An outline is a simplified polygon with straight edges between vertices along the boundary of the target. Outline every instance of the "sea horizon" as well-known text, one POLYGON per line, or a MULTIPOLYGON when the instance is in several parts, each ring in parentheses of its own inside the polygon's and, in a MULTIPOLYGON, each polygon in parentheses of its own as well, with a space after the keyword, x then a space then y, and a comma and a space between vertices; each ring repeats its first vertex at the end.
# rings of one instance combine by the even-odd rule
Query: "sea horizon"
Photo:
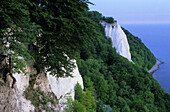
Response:
POLYGON ((117 22, 121 25, 143 25, 141 24, 145 25, 149 25, 156 24, 154 25, 159 24, 170 24, 170 21, 166 22, 149 22, 151 21, 145 22, 125 22, 119 21, 117 22))

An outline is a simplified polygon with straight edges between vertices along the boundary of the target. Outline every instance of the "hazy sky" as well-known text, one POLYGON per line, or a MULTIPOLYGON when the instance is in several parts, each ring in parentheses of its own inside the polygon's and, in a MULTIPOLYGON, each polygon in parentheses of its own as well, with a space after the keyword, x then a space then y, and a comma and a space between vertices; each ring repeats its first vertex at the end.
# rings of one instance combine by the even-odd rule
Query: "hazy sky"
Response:
POLYGON ((101 13, 105 16, 111 16, 117 20, 118 20, 118 22, 122 24, 128 23, 132 24, 131 23, 135 24, 136 23, 170 23, 170 0, 91 0, 89 1, 93 3, 96 4, 92 6, 92 5, 89 6, 91 11, 92 10, 98 11, 101 13))

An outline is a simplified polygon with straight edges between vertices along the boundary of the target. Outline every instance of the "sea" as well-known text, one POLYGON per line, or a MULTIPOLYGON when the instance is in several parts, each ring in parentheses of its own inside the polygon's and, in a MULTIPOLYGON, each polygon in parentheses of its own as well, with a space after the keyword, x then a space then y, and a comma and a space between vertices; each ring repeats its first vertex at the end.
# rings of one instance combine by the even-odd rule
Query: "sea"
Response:
POLYGON ((170 24, 121 24, 121 26, 128 30, 130 32, 135 36, 139 37, 142 41, 151 51, 155 56, 157 59, 163 62, 165 63, 159 66, 161 67, 157 70, 157 71, 153 73, 153 77, 158 81, 161 86, 166 92, 170 94, 170 24))

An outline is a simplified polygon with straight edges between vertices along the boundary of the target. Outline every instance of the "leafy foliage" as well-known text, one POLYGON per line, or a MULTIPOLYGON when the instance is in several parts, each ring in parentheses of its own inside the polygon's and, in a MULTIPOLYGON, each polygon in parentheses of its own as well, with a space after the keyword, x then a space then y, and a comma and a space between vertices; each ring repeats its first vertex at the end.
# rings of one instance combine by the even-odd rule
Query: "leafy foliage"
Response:
POLYGON ((114 18, 110 17, 107 17, 103 16, 102 19, 104 21, 111 24, 114 23, 114 18))
POLYGON ((71 72, 75 64, 71 60, 75 57, 79 47, 83 45, 87 45, 94 37, 95 33, 93 22, 86 17, 83 16, 88 9, 88 0, 78 0, 74 1, 66 0, 44 0, 46 1, 38 0, 24 0, 26 1, 18 0, 0 0, 0 17, 1 21, 0 26, 0 41, 2 44, 1 50, 2 54, 7 54, 12 60, 13 66, 16 70, 20 71, 24 71, 24 67, 26 66, 28 61, 30 60, 34 61, 35 67, 40 70, 45 69, 50 72, 57 77, 71 76, 71 72), (22 57, 22 59, 19 58, 22 57))
POLYGON ((88 0, 79 0, 75 1, 65 0, 58 0, 54 1, 50 0, 48 1, 34 0, 30 0, 31 3, 28 6, 30 11, 30 15, 31 21, 41 26, 42 30, 41 37, 37 38, 37 42, 38 46, 36 46, 38 50, 35 54, 36 60, 38 63, 40 68, 46 68, 48 72, 49 71, 50 71, 52 75, 56 75, 58 77, 67 76, 69 76, 71 71, 74 66, 73 62, 71 60, 75 58, 76 52, 80 46, 84 45, 90 42, 93 37, 95 33, 94 28, 92 21, 82 15, 88 10, 88 0))
POLYGON ((12 65, 9 65, 13 67, 15 72, 20 72, 20 69, 23 73, 25 67, 28 63, 29 60, 33 60, 33 58, 30 53, 26 47, 26 46, 35 42, 35 37, 38 37, 38 35, 40 32, 41 31, 36 29, 39 27, 39 26, 30 21, 29 15, 29 11, 26 5, 21 2, 22 1, 16 0, 1 0, 0 3, 0 21, 1 19, 0 26, 0 54, 3 55, 7 55, 9 60, 12 59, 12 65), (23 57, 24 59, 20 58, 23 57))
MULTIPOLYGON (((79 84, 78 82, 75 87, 75 99, 73 102, 72 99, 68 99, 67 103, 68 106, 65 108, 66 112, 73 112, 71 111, 76 112, 95 112, 96 110, 96 102, 93 95, 92 94, 93 92, 89 90, 88 89, 87 87, 85 90, 84 92, 79 84)), ((93 86, 92 84, 89 88, 90 89, 91 88, 93 88, 93 86)))
MULTIPOLYGON (((170 95, 165 92, 160 86, 156 80, 146 70, 153 66, 155 62, 155 58, 152 53, 148 50, 140 40, 136 37, 129 36, 126 30, 124 29, 130 40, 130 48, 131 46, 135 47, 131 49, 131 52, 138 52, 137 56, 132 53, 132 59, 137 58, 141 59, 140 63, 134 60, 135 64, 131 63, 126 59, 116 53, 116 50, 112 46, 111 40, 106 37, 105 38, 104 29, 97 21, 93 21, 95 22, 95 30, 98 32, 97 39, 92 42, 89 46, 82 46, 80 49, 80 58, 77 58, 78 66, 81 74, 84 80, 85 81, 89 78, 93 82, 96 97, 97 105, 97 112, 106 111, 102 109, 104 109, 105 105, 110 105, 113 111, 118 112, 120 111, 125 112, 145 112, 152 111, 157 112, 161 111, 166 112, 170 111, 169 103, 170 99, 170 95), (139 52, 143 52, 144 54, 140 54, 139 52), (147 66, 144 66, 144 62, 145 64, 147 66)), ((97 18, 97 20, 101 19, 101 14, 97 12, 90 12, 91 15, 96 15, 96 17, 87 16, 91 19, 97 18)), ((88 87, 88 83, 84 82, 85 88, 88 87)))

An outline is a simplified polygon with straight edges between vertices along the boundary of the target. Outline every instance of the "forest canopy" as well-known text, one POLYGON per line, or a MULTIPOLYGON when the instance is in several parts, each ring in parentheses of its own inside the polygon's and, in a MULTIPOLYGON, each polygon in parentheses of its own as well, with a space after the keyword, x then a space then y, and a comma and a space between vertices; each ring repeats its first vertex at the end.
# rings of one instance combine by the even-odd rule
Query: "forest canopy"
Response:
POLYGON ((0 45, 2 46, 0 49, 1 55, 6 55, 9 61, 10 60, 13 67, 16 70, 12 72, 17 72, 24 71, 24 67, 28 64, 29 60, 34 61, 34 66, 40 70, 46 68, 47 71, 51 72, 51 74, 60 77, 64 76, 69 76, 75 64, 71 61, 75 56, 77 51, 80 46, 88 44, 94 37, 95 33, 94 26, 92 21, 86 17, 84 15, 88 9, 88 0, 23 0, 1 0, 0 3, 0 45), (17 58, 21 57, 25 59, 17 58))
POLYGON ((84 81, 85 91, 86 89, 90 90, 88 85, 91 84, 92 86, 91 92, 92 96, 96 99, 96 103, 97 107, 95 111, 100 112, 104 112, 108 110, 115 112, 166 112, 170 111, 170 95, 163 90, 160 86, 158 82, 153 78, 151 74, 146 71, 155 64, 156 59, 149 49, 144 45, 140 39, 134 36, 130 33, 127 30, 123 29, 127 36, 131 51, 132 55, 132 59, 135 64, 132 63, 123 57, 117 54, 115 49, 112 47, 112 43, 110 39, 105 36, 105 32, 104 27, 100 24, 100 20, 102 20, 102 16, 99 12, 93 11, 91 12, 87 12, 86 17, 87 17, 95 22, 95 29, 98 34, 97 39, 93 40, 89 46, 84 46, 80 47, 80 56, 77 60, 79 69, 84 81), (94 16, 88 16, 92 14, 94 16))

